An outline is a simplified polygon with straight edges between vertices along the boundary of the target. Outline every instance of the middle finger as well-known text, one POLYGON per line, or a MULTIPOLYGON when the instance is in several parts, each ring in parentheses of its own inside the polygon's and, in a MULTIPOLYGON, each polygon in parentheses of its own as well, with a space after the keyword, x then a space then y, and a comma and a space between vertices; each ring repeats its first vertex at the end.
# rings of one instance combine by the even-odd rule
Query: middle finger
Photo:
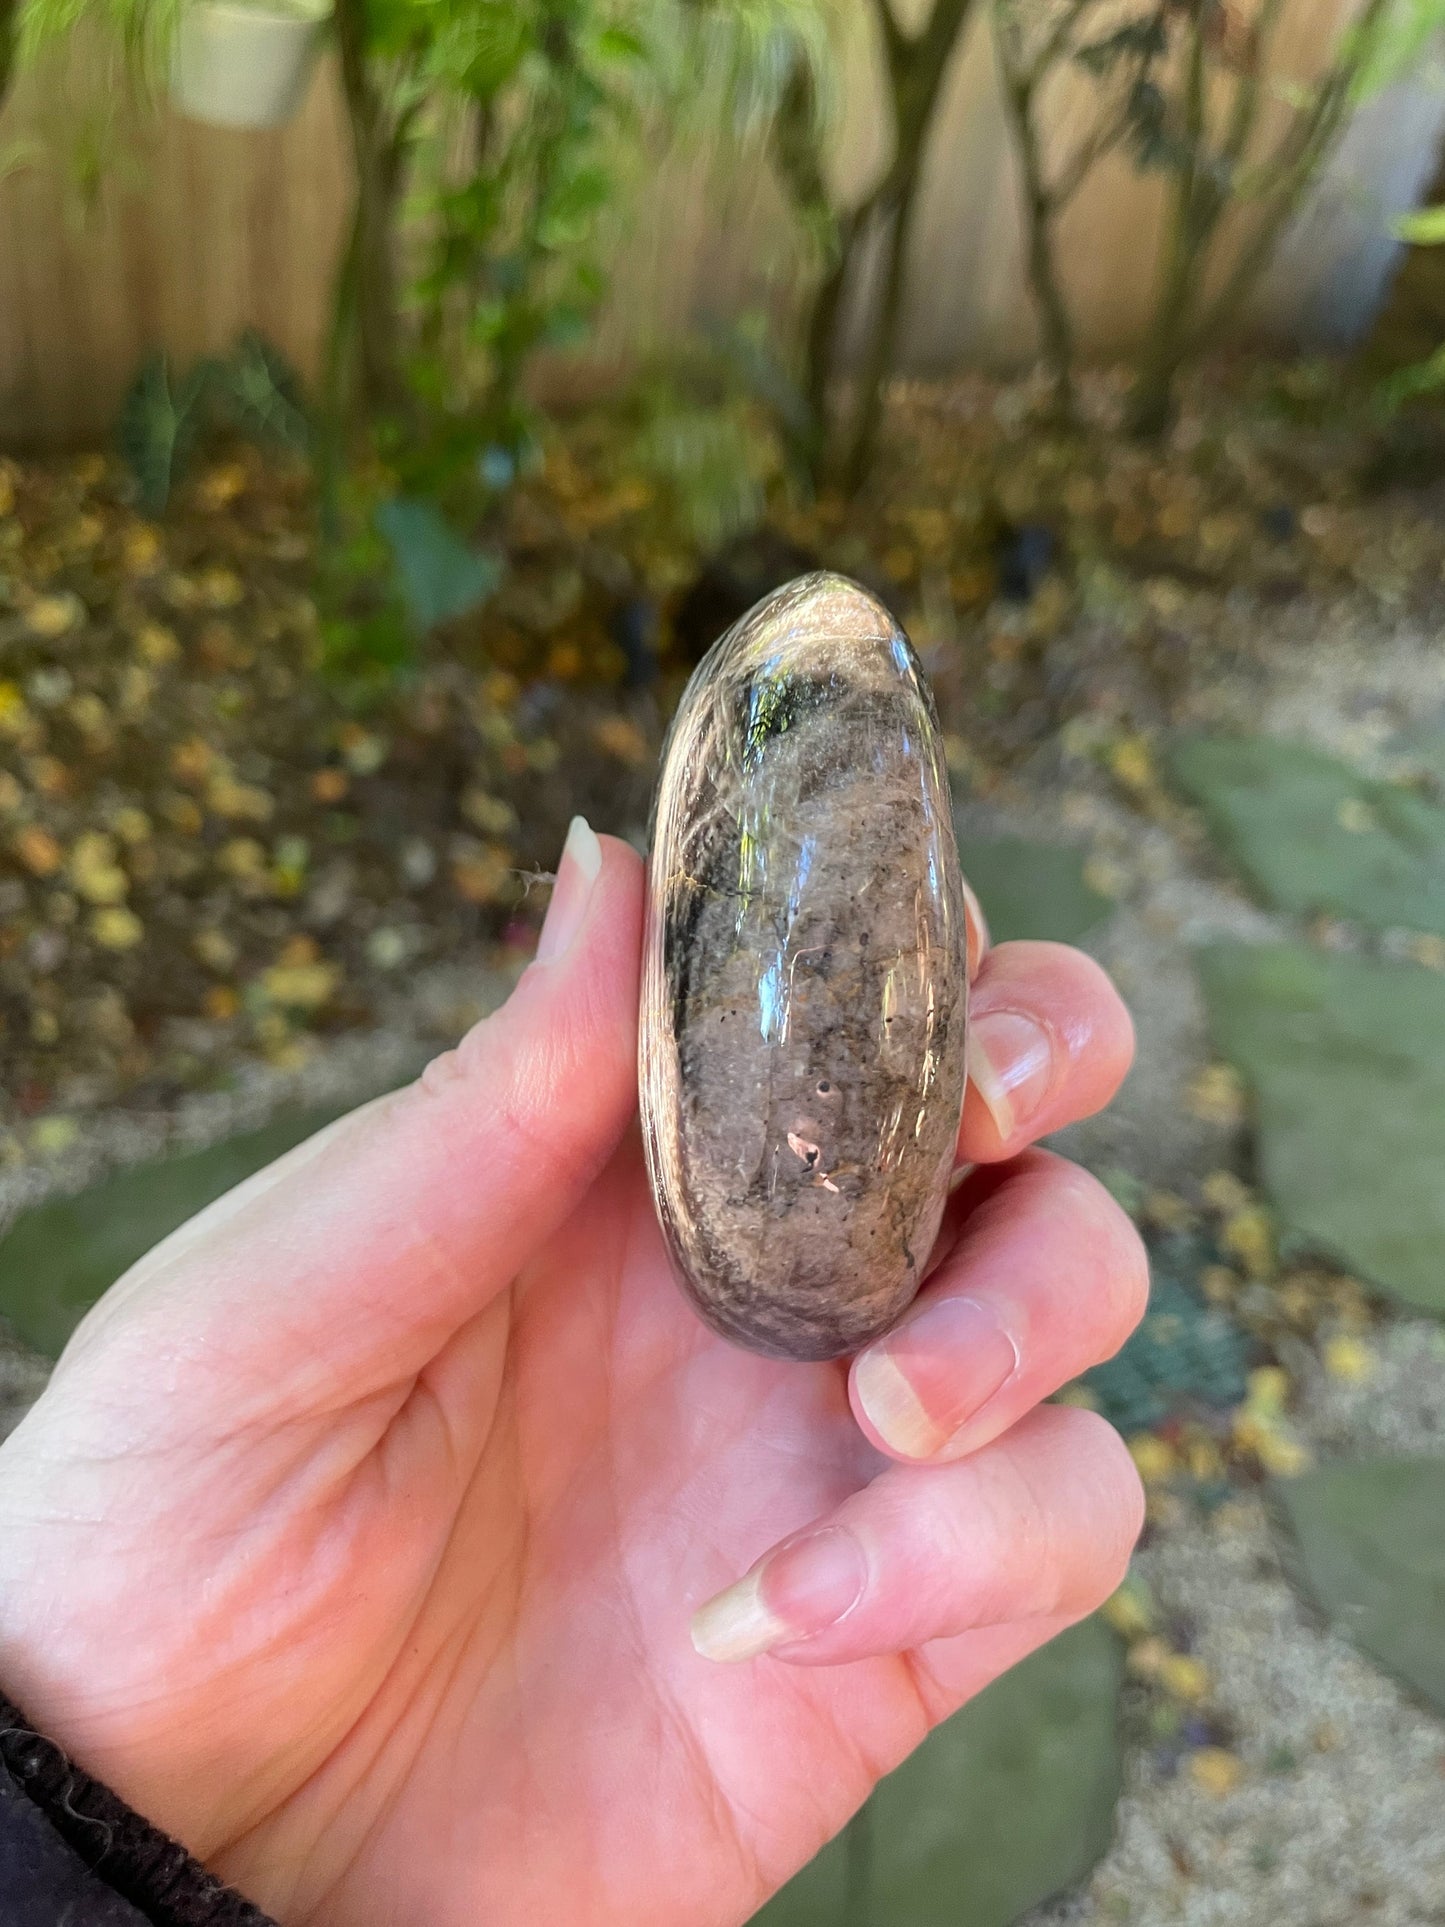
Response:
POLYGON ((1144 1312, 1148 1291, 1148 1259, 1133 1224, 1100 1183, 1084 1170, 1050 1153, 1034 1149, 1003 1169, 977 1171, 964 1181, 949 1208, 963 1216, 959 1236, 902 1321, 858 1355, 850 1370, 850 1398, 859 1424, 872 1442, 895 1459, 913 1462, 960 1459, 1004 1432, 1041 1400, 1116 1352, 1144 1312))

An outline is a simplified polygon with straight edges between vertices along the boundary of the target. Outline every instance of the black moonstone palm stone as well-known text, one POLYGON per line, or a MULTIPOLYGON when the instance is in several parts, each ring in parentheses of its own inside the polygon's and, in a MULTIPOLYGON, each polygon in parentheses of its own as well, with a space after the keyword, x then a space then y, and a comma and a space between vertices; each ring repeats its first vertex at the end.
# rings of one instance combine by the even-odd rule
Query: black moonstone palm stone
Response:
POLYGON ((668 738, 654 809, 640 1038, 640 1080, 645 1147, 658 1212, 678 1277, 704 1319, 727 1338, 767 1355, 804 1360, 846 1355, 896 1319, 918 1289, 946 1200, 964 1096, 967 987, 964 901, 941 744, 931 697, 909 641, 877 598, 838 574, 805 575, 764 599, 713 646, 690 680, 668 738))

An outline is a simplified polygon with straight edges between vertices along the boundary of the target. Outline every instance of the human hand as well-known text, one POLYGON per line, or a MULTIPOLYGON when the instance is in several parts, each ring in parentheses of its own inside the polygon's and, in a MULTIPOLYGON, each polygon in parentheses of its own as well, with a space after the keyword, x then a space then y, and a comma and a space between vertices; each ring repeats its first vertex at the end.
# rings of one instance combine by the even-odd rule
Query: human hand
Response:
POLYGON ((1142 1311, 1147 1266, 1131 1224, 1092 1177, 1028 1144, 1109 1100, 1132 1052, 1128 1017, 1097 966, 1059 945, 973 943, 973 1068, 959 1148, 973 1169, 952 1197, 929 1281, 903 1324, 851 1363, 780 1364, 733 1349, 700 1324, 670 1277, 635 1131, 635 1032, 642 872, 632 850, 580 828, 569 841, 538 955, 507 1004, 409 1087, 341 1121, 201 1214, 137 1265, 83 1321, 38 1403, 0 1454, 0 1682, 76 1759, 283 1921, 326 1927, 493 1927, 567 1919, 595 1927, 718 1927, 742 1921, 823 1843, 928 1730, 1009 1665, 1101 1602, 1121 1576, 1142 1515, 1137 1479, 1119 1438, 1092 1413, 1038 1402, 1119 1345, 1142 1311))

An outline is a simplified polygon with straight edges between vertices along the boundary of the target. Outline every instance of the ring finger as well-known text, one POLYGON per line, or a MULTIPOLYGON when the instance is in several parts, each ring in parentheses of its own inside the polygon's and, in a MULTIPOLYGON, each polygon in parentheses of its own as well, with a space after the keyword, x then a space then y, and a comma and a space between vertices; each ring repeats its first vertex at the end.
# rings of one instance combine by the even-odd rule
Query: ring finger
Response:
POLYGON ((949 1207, 962 1229, 905 1318, 853 1360, 849 1392, 857 1421, 872 1442, 895 1459, 911 1462, 959 1459, 997 1437, 1043 1399, 1117 1350, 1144 1312, 1148 1289, 1147 1257, 1133 1224, 1096 1179, 1062 1158, 1035 1149, 1004 1167, 982 1168, 963 1181, 949 1207))

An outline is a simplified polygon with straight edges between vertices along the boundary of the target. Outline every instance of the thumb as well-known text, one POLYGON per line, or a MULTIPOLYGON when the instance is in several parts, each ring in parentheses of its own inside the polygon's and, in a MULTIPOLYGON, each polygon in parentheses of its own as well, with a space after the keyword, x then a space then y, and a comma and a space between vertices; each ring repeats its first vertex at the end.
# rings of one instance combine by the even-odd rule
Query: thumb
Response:
POLYGON ((575 1209, 610 1156, 634 1111, 642 862, 624 842, 596 836, 579 816, 569 832, 537 954, 506 1003, 407 1087, 342 1119, 211 1206, 138 1262, 79 1327, 60 1369, 74 1370, 119 1340, 141 1355, 187 1356, 187 1383, 204 1399, 207 1361, 231 1392, 253 1371, 262 1387, 303 1376, 311 1396, 359 1396, 413 1374, 514 1275, 524 1261, 575 1209))

